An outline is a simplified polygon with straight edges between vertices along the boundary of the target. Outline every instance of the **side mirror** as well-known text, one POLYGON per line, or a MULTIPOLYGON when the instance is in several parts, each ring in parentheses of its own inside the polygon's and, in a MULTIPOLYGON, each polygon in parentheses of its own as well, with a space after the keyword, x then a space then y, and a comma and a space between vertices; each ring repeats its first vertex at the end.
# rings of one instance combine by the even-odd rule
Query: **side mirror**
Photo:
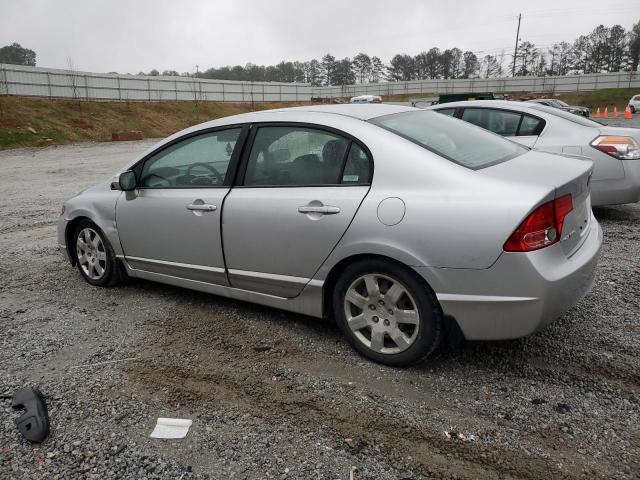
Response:
POLYGON ((137 185, 137 182, 135 172, 131 170, 129 170, 120 174, 118 183, 121 190, 124 191, 131 191, 135 189, 137 185))

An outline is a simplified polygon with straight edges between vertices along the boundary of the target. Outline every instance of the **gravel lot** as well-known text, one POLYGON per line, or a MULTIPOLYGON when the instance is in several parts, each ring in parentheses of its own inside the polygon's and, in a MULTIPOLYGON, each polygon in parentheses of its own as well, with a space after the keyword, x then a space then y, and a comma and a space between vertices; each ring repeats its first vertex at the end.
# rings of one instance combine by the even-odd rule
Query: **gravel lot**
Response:
POLYGON ((56 250, 55 225, 61 202, 96 181, 107 177, 150 142, 115 143, 0 151, 0 394, 10 395, 21 386, 38 384, 48 399, 52 430, 44 444, 33 446, 22 439, 15 428, 9 399, 0 400, 0 478, 242 478, 348 479, 354 466, 356 479, 481 478, 588 478, 639 479, 640 471, 640 204, 596 210, 604 229, 605 245, 593 293, 543 333, 516 342, 466 343, 452 351, 441 351, 421 366, 401 371, 364 361, 342 342, 333 323, 139 280, 109 290, 90 287, 56 250), (191 418, 194 424, 184 440, 156 440, 148 437, 159 416, 191 418))

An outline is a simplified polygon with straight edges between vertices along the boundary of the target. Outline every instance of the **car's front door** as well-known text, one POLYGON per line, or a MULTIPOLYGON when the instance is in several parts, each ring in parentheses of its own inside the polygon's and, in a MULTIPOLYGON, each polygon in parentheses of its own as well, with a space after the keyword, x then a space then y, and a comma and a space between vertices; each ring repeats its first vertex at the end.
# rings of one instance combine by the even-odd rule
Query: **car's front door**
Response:
POLYGON ((212 131, 183 139, 153 154, 135 168, 138 180, 136 190, 123 193, 116 204, 116 224, 126 260, 132 268, 145 271, 210 283, 227 284, 225 268, 221 244, 220 219, 223 201, 229 190, 231 171, 240 150, 242 128, 238 127, 222 130, 212 131))
POLYGON ((343 235, 368 191, 373 170, 370 156, 364 147, 341 133, 310 126, 289 124, 255 126, 251 136, 252 147, 243 160, 240 185, 234 187, 225 201, 222 231, 226 263, 231 285, 235 287, 289 298, 298 295, 327 257, 343 235))

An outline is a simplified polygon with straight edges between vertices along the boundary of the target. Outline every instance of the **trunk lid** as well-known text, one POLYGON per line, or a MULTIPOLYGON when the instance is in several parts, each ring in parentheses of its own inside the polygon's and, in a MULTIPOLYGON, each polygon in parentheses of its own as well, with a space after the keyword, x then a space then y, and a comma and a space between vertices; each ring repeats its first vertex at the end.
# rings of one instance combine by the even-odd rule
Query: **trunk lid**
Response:
POLYGON ((593 162, 583 157, 561 154, 553 154, 534 150, 508 161, 480 170, 483 174, 493 177, 529 185, 537 185, 549 187, 551 192, 547 197, 541 198, 537 204, 531 206, 531 211, 521 218, 519 223, 513 226, 514 230, 533 210, 542 204, 564 195, 570 194, 572 198, 573 209, 565 218, 559 242, 567 257, 571 256, 583 243, 589 230, 591 219, 591 203, 589 186, 593 169, 593 162))

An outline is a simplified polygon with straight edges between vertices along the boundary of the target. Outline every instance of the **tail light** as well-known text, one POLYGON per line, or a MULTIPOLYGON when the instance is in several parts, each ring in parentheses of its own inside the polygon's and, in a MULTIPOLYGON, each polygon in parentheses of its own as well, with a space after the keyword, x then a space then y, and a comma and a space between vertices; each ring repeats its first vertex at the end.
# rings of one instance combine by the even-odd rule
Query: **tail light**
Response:
POLYGON ((561 236, 565 218, 573 209, 572 198, 569 193, 544 204, 540 206, 527 217, 513 233, 504 245, 503 250, 511 252, 525 252, 537 250, 548 246, 558 242, 561 236))
POLYGON ((592 146, 601 151, 619 159, 633 160, 640 159, 640 146, 632 137, 620 136, 604 135, 597 138, 591 143, 592 146))

